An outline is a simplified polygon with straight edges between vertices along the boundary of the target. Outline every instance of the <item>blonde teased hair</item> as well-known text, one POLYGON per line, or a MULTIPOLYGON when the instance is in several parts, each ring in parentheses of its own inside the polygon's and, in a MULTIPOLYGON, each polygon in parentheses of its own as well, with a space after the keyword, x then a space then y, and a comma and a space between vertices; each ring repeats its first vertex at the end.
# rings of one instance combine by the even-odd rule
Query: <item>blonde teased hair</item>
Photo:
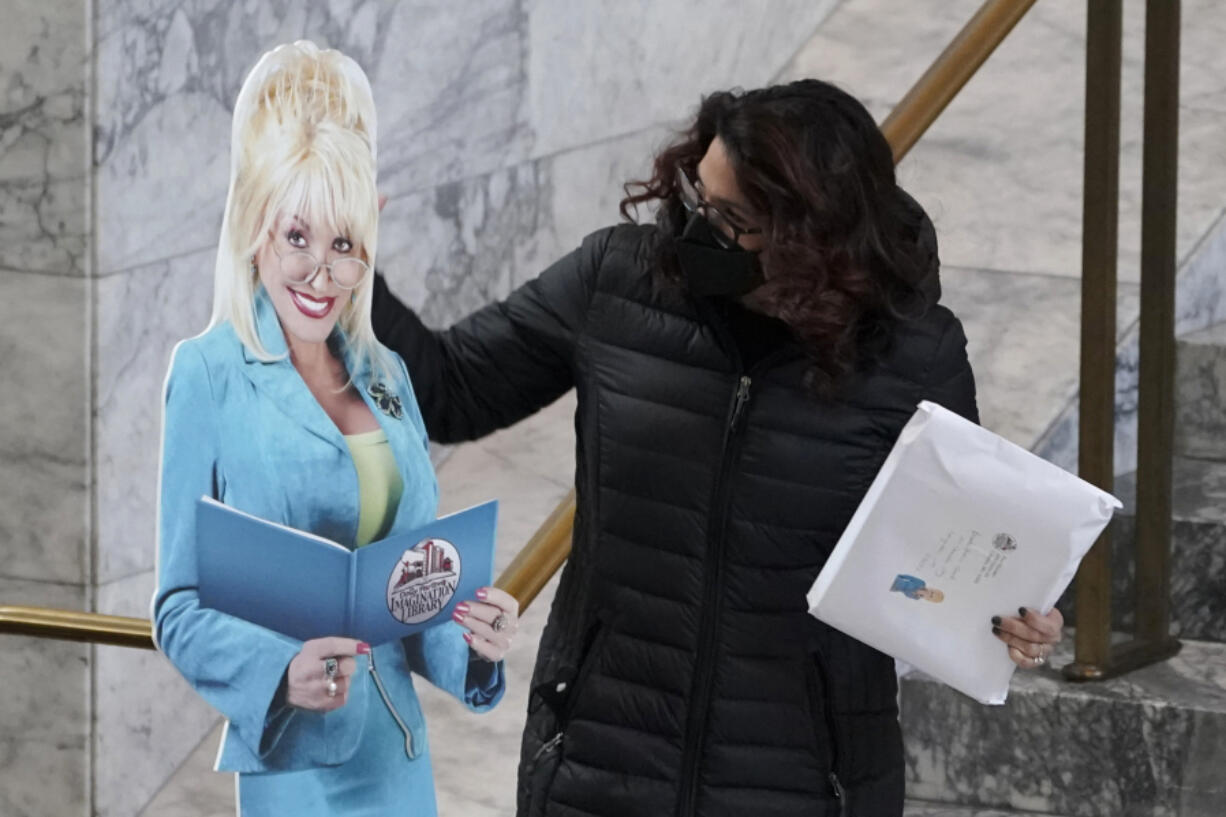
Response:
MULTIPOLYGON (((209 328, 228 321, 244 345, 260 360, 274 360, 259 339, 254 312, 258 280, 251 261, 281 214, 297 215, 314 228, 327 221, 351 241, 355 254, 374 267, 377 243, 376 116, 370 83, 355 61, 335 50, 322 50, 307 40, 279 46, 264 54, 247 76, 237 98, 232 122, 231 176, 216 260, 213 310, 209 328)), ((375 338, 370 319, 373 276, 369 276, 344 302, 338 322, 356 359, 389 374, 391 368, 375 338)))

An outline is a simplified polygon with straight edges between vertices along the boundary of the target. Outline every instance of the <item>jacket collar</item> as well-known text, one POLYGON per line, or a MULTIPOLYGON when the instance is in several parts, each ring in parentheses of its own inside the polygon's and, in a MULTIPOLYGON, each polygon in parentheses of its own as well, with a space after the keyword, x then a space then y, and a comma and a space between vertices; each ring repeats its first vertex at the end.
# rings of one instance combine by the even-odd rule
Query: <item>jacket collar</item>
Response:
MULTIPOLYGON (((307 387, 290 359, 287 342, 275 308, 267 291, 260 284, 255 297, 255 327, 262 346, 274 359, 261 361, 244 343, 243 354, 249 377, 256 386, 267 393, 288 417, 306 427, 309 431, 344 451, 348 450, 342 434, 307 387)), ((369 405, 371 401, 366 388, 371 374, 369 365, 354 355, 344 331, 337 324, 327 342, 334 352, 339 352, 355 386, 369 405)), ((376 408, 376 419, 382 421, 376 408)))

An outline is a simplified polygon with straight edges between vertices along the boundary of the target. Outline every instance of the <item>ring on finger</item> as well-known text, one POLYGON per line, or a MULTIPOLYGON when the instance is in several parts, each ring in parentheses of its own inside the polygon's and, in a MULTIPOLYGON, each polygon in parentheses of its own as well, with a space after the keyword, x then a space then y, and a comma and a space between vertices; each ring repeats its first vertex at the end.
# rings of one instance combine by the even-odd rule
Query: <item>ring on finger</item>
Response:
POLYGON ((501 613, 495 617, 490 626, 493 631, 497 633, 503 632, 508 627, 508 618, 505 614, 501 613))
POLYGON ((326 691, 329 698, 334 698, 336 695, 338 690, 338 686, 335 680, 329 679, 327 683, 326 691))
POLYGON ((324 668, 326 677, 330 680, 334 679, 338 673, 339 669, 339 663, 336 657, 328 657, 324 659, 324 668))

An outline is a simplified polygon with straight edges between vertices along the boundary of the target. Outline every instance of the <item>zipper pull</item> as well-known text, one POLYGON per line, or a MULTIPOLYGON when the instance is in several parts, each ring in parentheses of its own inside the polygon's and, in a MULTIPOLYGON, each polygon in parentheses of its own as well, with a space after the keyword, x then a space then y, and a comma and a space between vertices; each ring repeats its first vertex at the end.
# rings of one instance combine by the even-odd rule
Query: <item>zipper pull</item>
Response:
POLYGON ((405 737, 405 748, 406 754, 410 760, 415 759, 413 736, 411 731, 399 715, 384 687, 376 669, 373 650, 368 655, 368 668, 382 700, 405 737))
POLYGON ((563 740, 563 732, 559 732, 540 747, 534 755, 532 759, 534 763, 543 755, 551 751, 560 745, 563 740))
POLYGON ((743 416, 748 403, 752 381, 749 376, 742 376, 738 384, 730 426, 730 430, 734 431, 738 428, 743 416))
POLYGON ((832 787, 835 799, 839 801, 839 814, 842 815, 846 813, 847 804, 845 791, 836 773, 832 771, 829 775, 829 780, 832 787))

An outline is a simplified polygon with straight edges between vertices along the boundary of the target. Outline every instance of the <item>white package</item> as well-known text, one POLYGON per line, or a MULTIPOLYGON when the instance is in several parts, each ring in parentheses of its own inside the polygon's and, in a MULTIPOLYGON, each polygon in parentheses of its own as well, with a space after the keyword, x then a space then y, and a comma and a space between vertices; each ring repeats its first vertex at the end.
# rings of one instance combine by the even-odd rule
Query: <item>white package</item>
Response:
POLYGON ((1004 644, 992 634, 991 616, 1016 616, 1021 605, 1048 613, 1073 578, 1081 560, 1121 504, 1115 497, 938 405, 924 401, 905 428, 807 596, 811 615, 985 704, 1003 704, 1015 666, 1004 644))

